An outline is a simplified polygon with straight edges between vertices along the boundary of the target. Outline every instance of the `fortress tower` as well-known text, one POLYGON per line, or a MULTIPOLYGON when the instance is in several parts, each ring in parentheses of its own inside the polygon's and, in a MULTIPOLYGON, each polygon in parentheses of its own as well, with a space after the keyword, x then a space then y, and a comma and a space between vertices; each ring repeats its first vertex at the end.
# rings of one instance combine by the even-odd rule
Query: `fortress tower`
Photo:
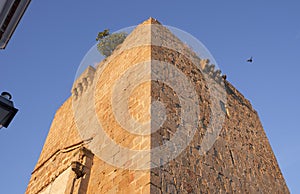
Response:
POLYGON ((105 59, 94 68, 90 66, 78 77, 73 86, 71 95, 57 111, 38 161, 32 173, 26 192, 30 194, 55 194, 86 193, 90 194, 101 193, 122 193, 126 194, 137 193, 289 193, 288 189, 257 114, 247 99, 232 86, 208 60, 200 56, 156 20, 150 18, 135 28, 110 56, 105 59))

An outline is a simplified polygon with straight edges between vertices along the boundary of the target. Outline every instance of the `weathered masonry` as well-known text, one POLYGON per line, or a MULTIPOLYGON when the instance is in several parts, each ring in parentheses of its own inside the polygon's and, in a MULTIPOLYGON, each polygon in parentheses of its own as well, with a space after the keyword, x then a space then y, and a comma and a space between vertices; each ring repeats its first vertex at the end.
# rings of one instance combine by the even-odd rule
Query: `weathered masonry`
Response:
MULTIPOLYGON (((111 55, 95 67, 88 67, 76 80, 72 89, 72 94, 57 111, 38 161, 32 173, 26 192, 27 194, 70 193, 106 194, 111 193, 273 193, 289 193, 289 192, 257 113, 252 107, 249 101, 225 79, 209 60, 198 58, 195 53, 155 19, 151 18, 135 28, 111 55), (184 119, 183 115, 192 110, 184 110, 185 103, 193 102, 192 95, 188 91, 197 95, 197 101, 193 107, 201 111, 197 117, 196 127, 190 127, 193 133, 189 142, 182 148, 169 146, 175 151, 181 150, 176 156, 166 161, 157 161, 156 153, 150 151, 165 144, 173 138, 178 130, 185 130, 179 127, 184 119), (158 75, 169 74, 173 67, 179 70, 178 76, 182 76, 193 85, 193 91, 183 87, 183 92, 174 88, 180 86, 182 80, 174 79, 172 86, 157 79, 158 75), (143 123, 143 128, 133 128, 134 132, 126 130, 120 123, 130 121, 129 116, 139 123, 143 123), (217 101, 212 100, 211 96, 214 90, 218 90, 224 87, 225 99, 217 101), (130 156, 124 161, 120 155, 123 148, 136 151, 136 155, 130 156), (96 122, 101 123, 101 127, 110 139, 111 143, 102 136, 98 136, 96 122), (212 136, 217 134, 212 145, 203 143, 207 135, 212 136), (156 124, 157 115, 165 114, 165 121, 160 125, 156 124), (124 106, 124 99, 118 96, 125 93, 130 90, 126 106, 124 106), (144 64, 143 68, 128 73, 128 69, 137 68, 137 64, 144 64), (138 150, 142 150, 146 153, 144 157, 138 157, 138 150), (125 114, 118 121, 115 117, 120 112, 125 114), (157 62, 164 63, 166 68, 158 68, 157 62), (221 125, 220 131, 216 133, 214 125, 221 125), (150 164, 149 168, 137 167, 141 164, 150 164), (112 146, 111 142, 120 146, 118 151, 112 146), (199 154, 204 148, 209 148, 203 154, 199 154), (217 107, 217 114, 212 111, 213 107, 217 107), (161 102, 154 107, 152 102, 161 102), (131 84, 126 85, 128 83, 137 83, 134 88, 131 84), (220 115, 224 115, 223 120, 218 119, 220 115), (166 109, 159 108, 162 103, 166 109)), ((187 120, 196 115, 188 114, 187 120)))

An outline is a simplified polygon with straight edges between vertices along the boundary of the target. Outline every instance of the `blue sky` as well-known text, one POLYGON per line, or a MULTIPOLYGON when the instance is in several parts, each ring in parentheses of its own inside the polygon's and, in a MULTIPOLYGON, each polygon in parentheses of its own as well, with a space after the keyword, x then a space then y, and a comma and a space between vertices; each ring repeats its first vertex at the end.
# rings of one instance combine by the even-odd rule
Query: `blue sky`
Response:
POLYGON ((76 71, 82 59, 88 50, 94 45, 97 32, 107 28, 113 31, 138 24, 151 16, 157 19, 164 24, 178 28, 188 32, 201 41, 209 50, 216 60, 223 73, 227 74, 227 79, 250 100, 253 106, 257 111, 278 161, 291 193, 300 193, 299 179, 300 169, 300 143, 299 139, 300 133, 298 122, 300 118, 300 95, 299 76, 300 66, 299 62, 300 52, 300 1, 289 1, 204 1, 200 0, 190 1, 164 0, 140 1, 106 1, 52 0, 50 1, 32 1, 8 45, 6 49, 0 51, 0 65, 1 69, 0 86, 0 91, 8 91, 12 94, 15 105, 19 111, 9 128, 0 130, 1 161, 0 193, 11 194, 24 193, 32 171, 36 163, 56 111, 69 96, 76 71), (251 64, 245 62, 252 55, 255 61, 251 64))

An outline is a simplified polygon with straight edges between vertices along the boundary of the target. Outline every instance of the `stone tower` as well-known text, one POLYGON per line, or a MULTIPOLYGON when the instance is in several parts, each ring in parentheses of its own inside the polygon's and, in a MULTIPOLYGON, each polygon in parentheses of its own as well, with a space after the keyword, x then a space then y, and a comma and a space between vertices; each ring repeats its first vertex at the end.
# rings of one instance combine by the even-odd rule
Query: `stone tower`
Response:
POLYGON ((127 37, 124 42, 115 49, 113 53, 94 68, 90 66, 78 77, 73 86, 71 95, 57 111, 38 161, 32 173, 26 192, 27 194, 70 193, 125 193, 285 193, 289 192, 258 116, 248 100, 232 86, 215 66, 195 52, 155 19, 150 18, 135 28, 127 37))

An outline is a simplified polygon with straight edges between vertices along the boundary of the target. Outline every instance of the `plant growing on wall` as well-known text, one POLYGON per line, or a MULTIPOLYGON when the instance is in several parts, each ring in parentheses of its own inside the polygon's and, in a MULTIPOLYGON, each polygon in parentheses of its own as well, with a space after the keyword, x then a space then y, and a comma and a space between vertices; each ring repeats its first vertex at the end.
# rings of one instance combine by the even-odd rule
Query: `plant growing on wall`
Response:
POLYGON ((110 56, 117 46, 123 42, 127 36, 127 33, 123 32, 116 33, 110 34, 108 29, 106 29, 103 31, 98 33, 98 36, 96 37, 96 41, 98 41, 97 48, 99 52, 103 55, 107 57, 110 56))

